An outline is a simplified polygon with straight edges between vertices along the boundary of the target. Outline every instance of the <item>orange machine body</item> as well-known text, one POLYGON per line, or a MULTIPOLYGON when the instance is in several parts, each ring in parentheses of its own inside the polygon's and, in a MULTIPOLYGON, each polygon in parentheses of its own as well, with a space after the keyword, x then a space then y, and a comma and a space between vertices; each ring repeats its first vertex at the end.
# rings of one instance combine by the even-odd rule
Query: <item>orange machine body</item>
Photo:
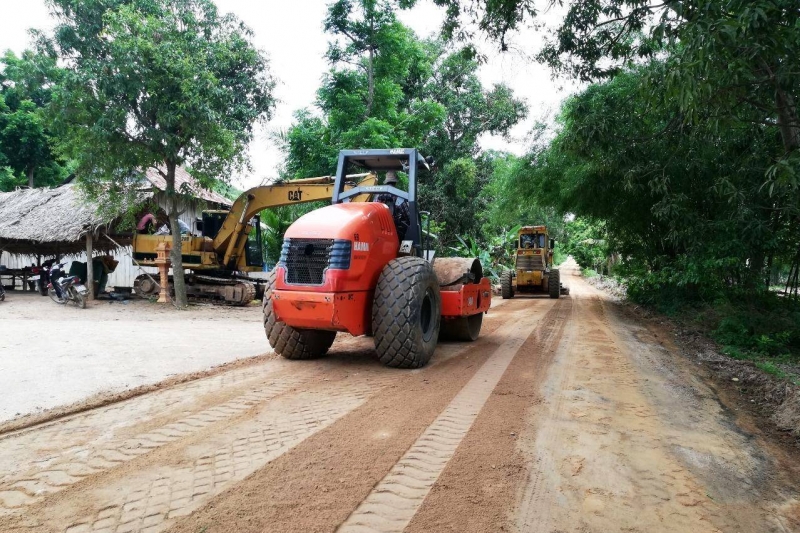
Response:
POLYGON ((479 283, 462 285, 458 290, 441 290, 442 312, 442 316, 445 320, 467 316, 485 312, 490 308, 491 302, 491 286, 488 278, 482 278, 479 283))
POLYGON ((338 239, 352 242, 349 269, 326 269, 321 284, 307 285, 287 282, 286 265, 278 264, 276 284, 273 294, 273 306, 278 319, 296 328, 323 329, 349 332, 354 335, 362 335, 370 332, 372 302, 377 281, 384 266, 398 255, 399 241, 391 215, 387 206, 377 202, 353 202, 328 206, 311 212, 301 217, 290 227, 285 236, 289 239, 338 239))
MULTIPOLYGON (((277 319, 295 328, 346 331, 356 336, 371 333, 371 320, 374 291, 383 268, 398 255, 400 242, 388 206, 379 202, 354 202, 331 205, 311 212, 298 219, 285 234, 287 240, 300 246, 317 243, 323 240, 349 243, 350 257, 346 268, 326 267, 319 282, 314 284, 291 282, 288 273, 289 266, 283 259, 276 268, 277 276, 272 300, 277 319)), ((482 313, 488 310, 491 302, 491 288, 488 279, 484 278, 477 284, 468 284, 441 291, 442 316, 445 320, 482 313)))

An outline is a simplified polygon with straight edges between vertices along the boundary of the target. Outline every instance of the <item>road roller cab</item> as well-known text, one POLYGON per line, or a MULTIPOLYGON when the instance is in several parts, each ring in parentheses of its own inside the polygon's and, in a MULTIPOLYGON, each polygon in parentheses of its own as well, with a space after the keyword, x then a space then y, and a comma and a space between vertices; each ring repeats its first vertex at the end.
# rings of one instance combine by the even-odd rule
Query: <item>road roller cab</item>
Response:
POLYGON ((270 343, 277 352, 290 359, 304 359, 325 355, 337 332, 373 336, 380 361, 390 366, 416 369, 428 362, 440 337, 471 341, 479 336, 483 315, 490 306, 491 292, 489 280, 484 278, 479 260, 475 258, 435 258, 430 245, 431 235, 422 229, 421 214, 417 202, 417 177, 419 172, 430 171, 429 163, 415 149, 349 150, 340 152, 332 204, 303 215, 286 232, 279 264, 271 274, 264 300, 264 325, 270 343), (345 175, 353 169, 385 174, 383 185, 355 187, 345 191, 345 175), (407 188, 398 186, 398 172, 400 181, 407 182, 407 188))

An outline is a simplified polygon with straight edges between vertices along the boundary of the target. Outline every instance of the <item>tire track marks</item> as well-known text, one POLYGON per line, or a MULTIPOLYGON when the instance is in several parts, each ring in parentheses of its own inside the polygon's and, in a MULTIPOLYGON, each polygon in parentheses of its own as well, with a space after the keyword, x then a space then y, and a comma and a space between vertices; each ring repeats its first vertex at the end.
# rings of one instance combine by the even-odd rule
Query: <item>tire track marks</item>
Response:
POLYGON ((146 394, 60 419, 5 434, 0 436, 0 484, 19 477, 20 469, 23 465, 38 464, 42 468, 60 458, 66 453, 84 454, 89 443, 103 443, 113 439, 117 433, 121 433, 145 420, 159 417, 167 413, 195 410, 205 397, 215 396, 222 392, 236 391, 259 386, 268 378, 287 366, 281 360, 273 360, 262 364, 240 368, 146 394))
POLYGON ((458 447, 510 363, 539 320, 528 316, 515 323, 507 324, 498 330, 497 335, 505 340, 405 454, 337 530, 342 533, 375 532, 385 533, 402 531, 413 517, 458 447))
MULTIPOLYGON (((95 477, 155 451, 166 445, 210 431, 216 426, 244 415, 250 410, 303 385, 325 373, 326 364, 302 367, 277 359, 260 367, 233 371, 233 376, 219 375, 152 395, 166 404, 153 412, 159 400, 145 396, 103 408, 94 412, 40 427, 42 435, 32 429, 13 434, 0 441, 0 452, 4 453, 1 463, 13 464, 13 471, 4 473, 0 481, 0 517, 17 513, 49 496, 62 491, 88 478, 95 477), (166 418, 158 427, 131 436, 127 429, 148 420, 148 415, 157 421, 166 418), (222 394, 219 404, 194 412, 190 409, 206 403, 196 396, 204 393, 212 396, 222 394), (165 412, 172 415, 189 413, 176 421, 164 416, 165 412), (247 391, 225 401, 224 397, 247 391), (55 454, 47 449, 55 448, 55 454)), ((367 368, 366 373, 370 375, 375 371, 367 368)))
POLYGON ((135 470, 131 476, 119 476, 83 490, 73 492, 45 507, 37 507, 38 512, 10 524, 8 531, 31 529, 44 532, 93 533, 116 533, 142 531, 152 533, 166 529, 175 519, 188 515, 218 494, 289 450, 310 436, 325 428, 363 403, 373 394, 395 380, 397 376, 387 375, 362 379, 357 383, 330 383, 318 390, 305 391, 277 398, 255 415, 226 429, 224 433, 208 436, 193 443, 191 438, 180 448, 161 455, 149 465, 135 470), (87 505, 92 509, 76 516, 75 509, 87 505))
POLYGON ((158 428, 126 439, 113 440, 99 449, 73 451, 47 463, 44 468, 34 468, 16 479, 7 480, 0 484, 0 515, 16 511, 21 507, 32 505, 44 497, 61 491, 85 478, 119 466, 165 445, 191 436, 213 425, 241 414, 259 404, 270 400, 300 385, 304 381, 297 377, 284 377, 280 382, 268 384, 264 387, 158 428))

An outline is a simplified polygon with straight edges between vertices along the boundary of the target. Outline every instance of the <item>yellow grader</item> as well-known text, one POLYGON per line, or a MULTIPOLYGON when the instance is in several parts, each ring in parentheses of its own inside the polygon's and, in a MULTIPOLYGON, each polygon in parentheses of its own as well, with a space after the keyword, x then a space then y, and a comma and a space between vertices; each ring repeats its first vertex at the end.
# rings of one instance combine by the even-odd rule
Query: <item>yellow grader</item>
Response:
POLYGON ((516 242, 515 265, 514 269, 504 271, 501 276, 501 295, 503 299, 513 298, 516 292, 525 293, 547 293, 552 298, 559 298, 564 291, 561 287, 559 270, 553 266, 553 249, 555 241, 549 238, 546 226, 524 226, 519 229, 516 242))

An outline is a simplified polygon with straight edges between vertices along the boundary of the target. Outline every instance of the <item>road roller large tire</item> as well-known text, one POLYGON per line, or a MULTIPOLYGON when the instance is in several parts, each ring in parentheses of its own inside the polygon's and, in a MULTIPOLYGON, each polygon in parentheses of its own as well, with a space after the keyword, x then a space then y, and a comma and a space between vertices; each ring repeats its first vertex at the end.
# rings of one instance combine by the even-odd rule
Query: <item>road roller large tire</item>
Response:
POLYGON ((472 342, 476 340, 479 336, 482 325, 483 313, 443 321, 441 327, 440 338, 444 340, 450 340, 472 342))
POLYGON ((326 354, 334 341, 336 333, 332 331, 299 329, 287 325, 283 322, 276 320, 271 298, 275 283, 276 274, 273 270, 268 276, 265 288, 262 306, 263 314, 263 322, 266 335, 270 344, 276 352, 285 358, 293 360, 300 360, 317 358, 326 354))
POLYGON ((560 296, 560 273, 558 269, 552 269, 549 273, 548 277, 549 291, 549 297, 552 299, 558 299, 560 296))
POLYGON ((509 299, 514 297, 513 276, 513 272, 510 270, 504 270, 501 275, 501 295, 503 299, 509 299))
POLYGON ((379 278, 375 293, 372 314, 372 322, 375 345, 380 361, 387 366, 398 368, 418 368, 424 366, 430 359, 436 347, 441 323, 441 300, 439 283, 432 266, 424 259, 409 256, 391 260, 384 268, 379 278))

